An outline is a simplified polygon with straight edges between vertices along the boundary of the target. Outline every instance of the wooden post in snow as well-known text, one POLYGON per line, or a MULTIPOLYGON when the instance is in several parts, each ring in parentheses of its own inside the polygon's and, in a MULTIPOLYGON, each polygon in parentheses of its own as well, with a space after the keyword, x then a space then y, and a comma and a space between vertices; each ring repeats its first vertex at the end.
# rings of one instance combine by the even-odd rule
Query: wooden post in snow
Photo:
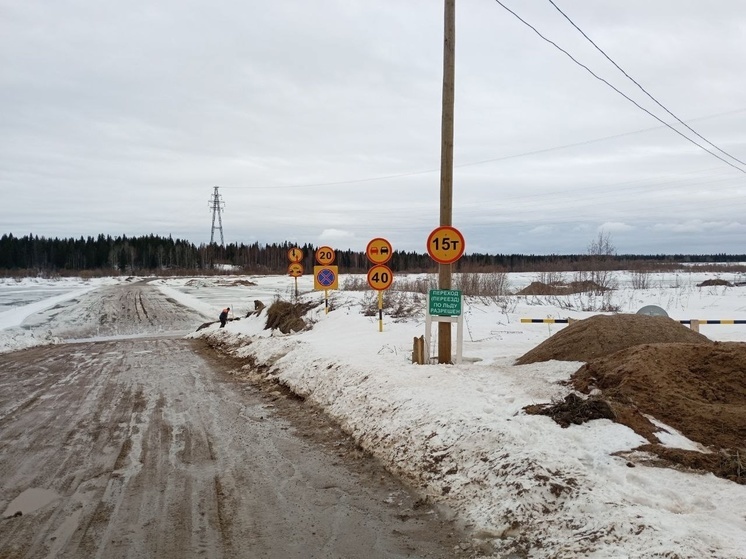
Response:
MULTIPOLYGON (((440 185, 440 226, 452 225, 453 165, 455 65, 455 0, 445 0, 444 29, 444 61, 442 107, 441 178, 440 185)), ((440 322, 438 326, 438 363, 451 363, 451 322, 440 322)), ((451 289, 451 264, 439 264, 439 289, 451 289)))

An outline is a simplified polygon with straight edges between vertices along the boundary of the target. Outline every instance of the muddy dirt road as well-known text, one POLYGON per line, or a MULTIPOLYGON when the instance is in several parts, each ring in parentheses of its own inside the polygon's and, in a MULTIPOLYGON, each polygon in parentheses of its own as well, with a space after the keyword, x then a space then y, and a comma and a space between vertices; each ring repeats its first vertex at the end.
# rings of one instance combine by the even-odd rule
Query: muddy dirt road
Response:
POLYGON ((206 353, 199 344, 163 333, 193 327, 204 320, 143 283, 97 291, 58 312, 39 318, 44 327, 66 337, 130 335, 138 331, 141 337, 65 344, 0 355, 0 558, 278 558, 348 558, 455 557, 458 540, 451 527, 377 466, 355 457, 348 441, 301 403, 267 394, 226 374, 229 364, 206 353))

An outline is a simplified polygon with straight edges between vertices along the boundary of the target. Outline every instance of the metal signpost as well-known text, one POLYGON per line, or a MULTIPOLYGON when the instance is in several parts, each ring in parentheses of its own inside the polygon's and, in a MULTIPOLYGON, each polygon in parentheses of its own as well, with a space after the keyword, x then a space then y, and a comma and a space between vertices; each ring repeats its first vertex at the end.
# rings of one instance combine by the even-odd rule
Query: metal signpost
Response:
POLYGON ((295 296, 296 300, 298 297, 298 283, 297 278, 303 275, 304 271, 303 265, 301 262, 303 258, 303 252, 299 247, 294 247, 288 250, 288 259, 290 263, 288 267, 288 275, 294 278, 295 296))
POLYGON ((368 271, 367 280, 371 288, 378 291, 379 328, 379 332, 383 332, 383 291, 389 288, 393 281, 393 273, 389 267, 384 265, 392 258, 393 250, 391 243, 385 239, 381 238, 374 238, 368 244, 366 248, 366 255, 369 260, 374 266, 368 271))
POLYGON ((393 273, 388 266, 381 264, 373 266, 368 272, 367 277, 368 285, 378 292, 379 327, 379 332, 383 332, 383 291, 387 289, 391 286, 393 279, 393 273))
POLYGON ((320 265, 314 266, 314 290, 324 290, 325 300, 325 312, 327 315, 329 311, 328 298, 328 291, 331 289, 338 289, 338 267, 330 265, 335 261, 335 251, 331 248, 327 246, 323 246, 316 250, 315 256, 316 262, 320 265))

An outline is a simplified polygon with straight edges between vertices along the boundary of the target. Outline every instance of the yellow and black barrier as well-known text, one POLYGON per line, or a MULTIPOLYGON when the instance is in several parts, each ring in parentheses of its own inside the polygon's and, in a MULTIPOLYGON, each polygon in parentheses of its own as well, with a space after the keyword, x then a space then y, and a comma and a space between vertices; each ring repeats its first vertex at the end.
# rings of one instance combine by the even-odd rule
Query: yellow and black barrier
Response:
POLYGON ((726 324, 730 325, 737 324, 746 324, 746 320, 734 319, 704 319, 700 320, 696 319, 692 319, 688 320, 681 320, 677 322, 689 325, 692 331, 699 332, 699 326, 707 324, 726 324))
POLYGON ((677 322, 684 324, 690 324, 696 320, 700 325, 707 324, 746 324, 746 320, 734 319, 702 319, 700 320, 693 319, 689 320, 681 320, 677 322))
MULTIPOLYGON (((692 330, 698 332, 701 325, 714 325, 718 324, 731 325, 735 325, 746 324, 746 319, 704 319, 700 320, 696 319, 690 319, 686 320, 678 320, 679 324, 689 325, 692 330)), ((520 323, 533 323, 556 324, 568 324, 574 322, 579 319, 546 318, 521 318, 520 323)))

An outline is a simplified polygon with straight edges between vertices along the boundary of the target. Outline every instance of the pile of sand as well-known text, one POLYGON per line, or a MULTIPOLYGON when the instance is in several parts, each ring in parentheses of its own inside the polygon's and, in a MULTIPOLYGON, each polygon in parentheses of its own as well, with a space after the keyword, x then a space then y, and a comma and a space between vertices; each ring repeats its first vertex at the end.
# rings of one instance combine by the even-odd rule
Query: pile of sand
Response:
POLYGON ((576 281, 568 283, 556 283, 548 284, 536 281, 532 283, 517 293, 517 295, 569 295, 579 293, 600 293, 609 290, 593 281, 585 280, 587 281, 576 281))
POLYGON ((712 343, 708 338, 667 317, 630 314, 618 314, 616 315, 599 315, 572 323, 518 359, 517 364, 526 364, 551 360, 574 361, 590 361, 636 345, 655 343, 712 343))
POLYGON ((600 403, 608 404, 615 421, 627 425, 650 442, 636 450, 657 458, 661 464, 705 470, 739 483, 746 483, 746 343, 715 343, 668 318, 637 315, 598 316, 572 324, 519 359, 520 364, 554 359, 589 361, 572 376, 572 384, 580 392, 595 395, 587 399, 570 398, 558 403, 528 407, 526 412, 550 415, 563 426, 609 415, 600 403), (702 452, 664 447, 661 443, 662 429, 650 421, 651 417, 677 431, 701 446, 702 452))
MULTIPOLYGON (((676 429, 690 439, 706 446, 718 448, 735 448, 746 445, 746 344, 732 342, 708 344, 655 344, 632 347, 585 365, 572 376, 573 385, 580 391, 587 393, 594 388, 600 389, 606 399, 616 404, 651 416, 676 429)), ((650 423, 651 432, 644 435, 651 443, 659 442, 655 436, 656 428, 650 423)))

